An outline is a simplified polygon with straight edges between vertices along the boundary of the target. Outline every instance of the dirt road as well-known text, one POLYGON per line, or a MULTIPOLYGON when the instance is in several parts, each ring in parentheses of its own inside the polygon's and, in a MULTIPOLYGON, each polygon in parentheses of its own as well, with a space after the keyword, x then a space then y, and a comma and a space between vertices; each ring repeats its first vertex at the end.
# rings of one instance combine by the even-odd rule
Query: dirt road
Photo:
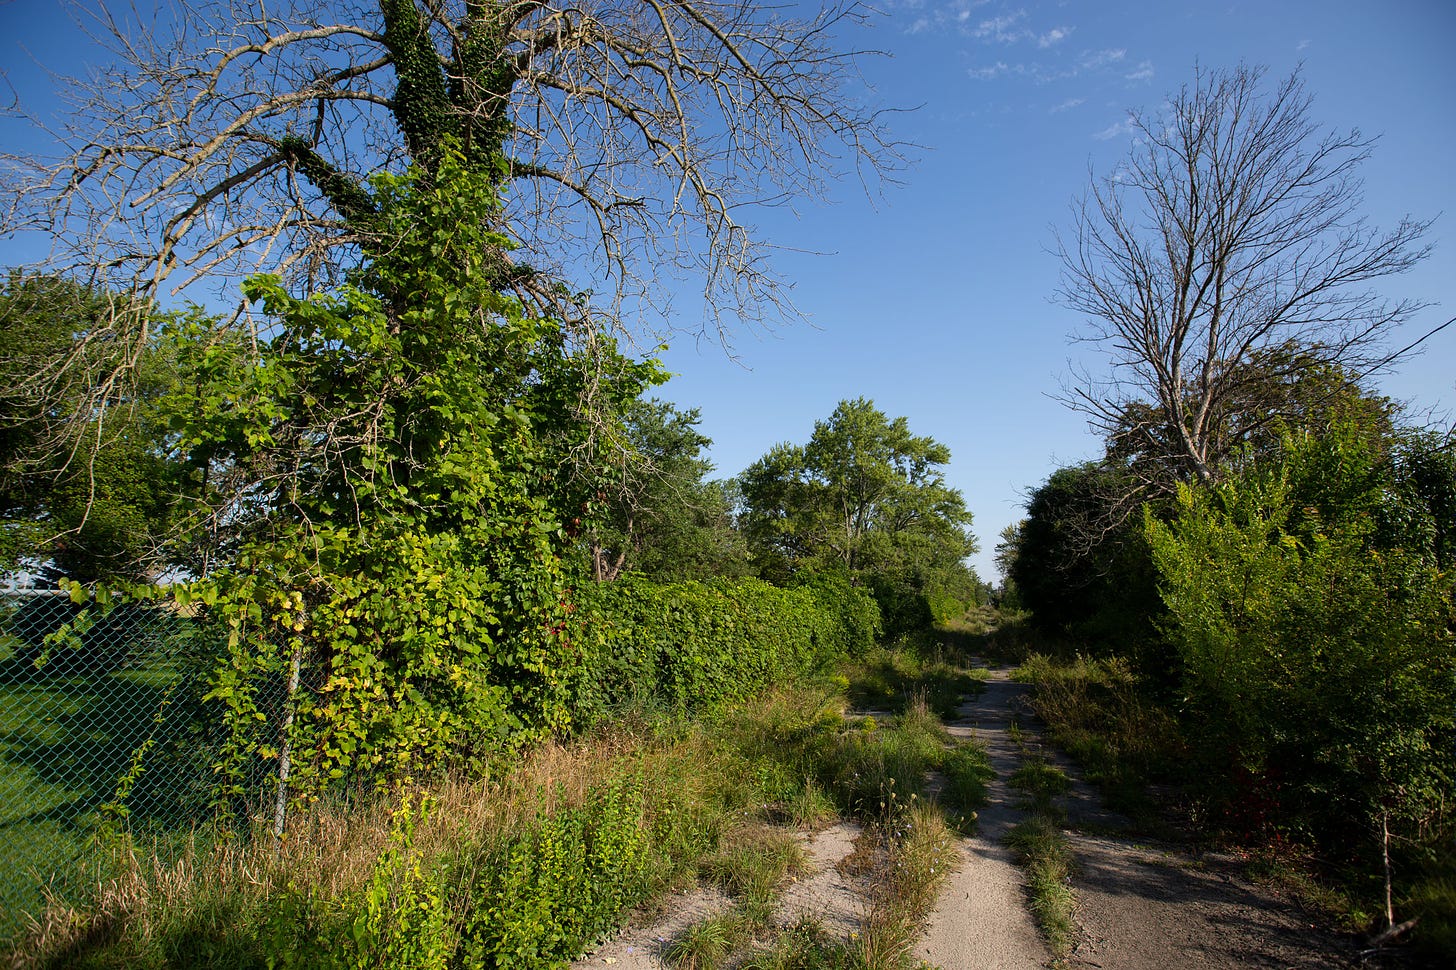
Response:
MULTIPOLYGON (((1055 964, 1029 913, 1023 877, 1004 839, 1023 814, 1016 794, 1005 782, 1028 755, 1051 757, 1073 780, 1066 800, 1067 836, 1075 861, 1076 941, 1059 966, 1072 970, 1232 970, 1246 968, 1326 968, 1351 966, 1353 952, 1347 943, 1315 929, 1296 903, 1244 877, 1235 858, 1213 854, 1196 855, 1131 837, 1125 820, 1105 810, 1095 792, 1077 779, 1075 766, 1042 745, 1025 701, 1030 687, 1010 681, 1009 669, 993 667, 985 691, 964 703, 947 728, 954 737, 979 740, 986 748, 995 774, 974 835, 959 844, 959 865, 947 880, 914 956, 942 970, 1038 970, 1055 964)), ((777 923, 785 926, 799 915, 812 915, 839 937, 852 934, 868 906, 863 887, 838 864, 853 850, 860 829, 849 822, 802 836, 809 871, 785 893, 777 923)), ((620 970, 653 970, 670 965, 667 949, 693 922, 730 907, 731 901, 713 890, 702 890, 670 899, 658 918, 641 924, 572 966, 578 970, 609 965, 620 970)))
POLYGON ((1019 816, 1013 793, 1006 783, 1024 756, 1013 736, 1012 726, 1027 686, 1011 682, 1004 671, 994 671, 982 694, 962 706, 958 720, 946 726, 957 739, 976 739, 986 747, 996 777, 988 787, 988 803, 979 812, 976 834, 961 844, 962 865, 946 882, 918 955, 927 963, 950 970, 981 968, 988 970, 1035 970, 1051 960, 1026 908, 1022 874, 1004 840, 1019 816))
MULTIPOLYGON (((1077 940, 1064 965, 1109 970, 1208 970, 1215 968, 1324 968, 1350 966, 1351 949, 1343 941, 1314 929, 1297 903, 1243 877, 1233 859, 1212 854, 1188 855, 1171 846, 1156 845, 1128 836, 1125 820, 1104 810, 1094 791, 1077 779, 1075 767, 1056 757, 1074 781, 1068 800, 1068 837, 1076 865, 1073 886, 1077 899, 1077 940)), ((948 881, 919 954, 929 963, 950 970, 1039 967, 1049 964, 1050 956, 1030 925, 1020 879, 1001 840, 1020 815, 1013 794, 998 780, 977 833, 962 846, 965 863, 948 881)), ((986 744, 1000 780, 1010 775, 1026 752, 1038 745, 1035 720, 1024 710, 1025 687, 1009 682, 1009 670, 994 668, 988 690, 961 708, 959 722, 949 726, 954 734, 976 737, 986 744), (1008 726, 1019 725, 1019 745, 1008 726)))

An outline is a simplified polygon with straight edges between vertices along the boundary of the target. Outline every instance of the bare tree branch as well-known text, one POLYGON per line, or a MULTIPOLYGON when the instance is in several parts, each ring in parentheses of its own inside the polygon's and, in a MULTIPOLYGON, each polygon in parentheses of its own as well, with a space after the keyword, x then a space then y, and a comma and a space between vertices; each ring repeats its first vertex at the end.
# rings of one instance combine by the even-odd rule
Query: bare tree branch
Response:
POLYGON ((442 137, 456 137, 484 161, 496 153, 512 160, 500 175, 507 194, 502 226, 521 244, 521 261, 597 298, 607 320, 624 305, 664 307, 668 271, 696 274, 712 312, 706 328, 725 338, 735 323, 770 320, 792 310, 742 212, 757 203, 817 195, 847 166, 872 182, 901 161, 879 111, 859 103, 854 51, 840 49, 835 35, 868 16, 856 0, 831 3, 804 21, 745 0, 337 0, 323 5, 232 0, 182 5, 146 24, 121 21, 103 4, 81 1, 76 11, 115 60, 86 78, 56 78, 71 111, 53 126, 32 117, 60 146, 54 159, 3 154, 4 230, 41 230, 53 240, 49 272, 67 272, 148 298, 209 282, 224 293, 245 273, 287 266, 310 286, 330 281, 357 257, 373 174, 425 163, 442 137))
POLYGON ((1358 132, 1320 132, 1309 118, 1311 101, 1297 73, 1266 92, 1262 70, 1243 66, 1230 71, 1201 72, 1157 114, 1133 113, 1134 148, 1113 175, 1094 181, 1087 196, 1074 206, 1071 230, 1056 243, 1064 269, 1060 300, 1088 318, 1082 339, 1097 346, 1110 362, 1110 373, 1099 381, 1082 372, 1067 387, 1063 398, 1110 438, 1137 439, 1145 454, 1158 455, 1155 492, 1178 480, 1210 480, 1236 447, 1271 419, 1269 410, 1249 406, 1261 381, 1277 385, 1292 377, 1278 367, 1330 365, 1363 376, 1400 358, 1382 349, 1389 333, 1428 305, 1414 300, 1387 301, 1368 287, 1376 280, 1406 271, 1430 253, 1423 240, 1431 223, 1407 218, 1389 232, 1376 231, 1358 214, 1363 199, 1358 170, 1373 145, 1358 132), (1285 354, 1270 370, 1274 350, 1285 354))

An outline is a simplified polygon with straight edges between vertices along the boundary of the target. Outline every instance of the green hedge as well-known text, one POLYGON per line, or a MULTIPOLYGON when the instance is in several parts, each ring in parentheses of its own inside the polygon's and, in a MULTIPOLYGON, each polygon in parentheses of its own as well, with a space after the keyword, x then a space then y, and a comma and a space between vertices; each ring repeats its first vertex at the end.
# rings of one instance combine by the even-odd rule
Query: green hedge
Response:
POLYGON ((870 594, 838 578, 824 578, 798 588, 780 588, 756 579, 659 585, 631 579, 581 590, 579 635, 583 650, 575 719, 590 721, 623 704, 655 697, 683 707, 748 697, 787 676, 872 647, 880 632, 879 610, 870 594))

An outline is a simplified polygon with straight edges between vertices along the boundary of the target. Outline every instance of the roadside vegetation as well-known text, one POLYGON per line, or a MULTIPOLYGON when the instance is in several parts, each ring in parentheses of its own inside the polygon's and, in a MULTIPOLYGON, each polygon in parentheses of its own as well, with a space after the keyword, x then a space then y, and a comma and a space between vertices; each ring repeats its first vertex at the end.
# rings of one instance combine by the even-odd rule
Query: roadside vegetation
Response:
POLYGON ((1407 933, 1414 938, 1402 952, 1417 965, 1441 966, 1456 949, 1456 870, 1451 866, 1452 836, 1434 828, 1424 844, 1410 837, 1389 842, 1389 870, 1382 856, 1383 839, 1376 833, 1334 850, 1293 825, 1277 804, 1252 794, 1247 776, 1209 775, 1207 759, 1199 750, 1200 725, 1188 721, 1141 676, 1131 673, 1128 659, 1059 652, 1031 654, 1017 674, 1036 685, 1032 709, 1046 724, 1046 738, 1076 759, 1085 777, 1098 787, 1109 807, 1130 818, 1138 832, 1194 846, 1218 845, 1243 854, 1251 877, 1276 881, 1345 932, 1387 945, 1407 933), (1381 938, 1393 926, 1398 933, 1381 938))
POLYGON ((477 966, 556 967, 620 925, 633 906, 648 914, 664 893, 703 883, 725 891, 734 907, 676 939, 670 952, 678 966, 711 967, 748 947, 754 966, 909 967, 909 952, 950 861, 952 835, 946 812, 964 823, 983 799, 983 757, 966 745, 952 745, 923 699, 909 697, 904 713, 882 720, 848 714, 847 690, 880 678, 883 664, 914 668, 914 661, 885 651, 868 667, 853 663, 749 700, 721 702, 689 718, 657 705, 623 710, 578 742, 539 745, 483 780, 459 779, 367 798, 359 804, 320 803, 296 820, 281 844, 266 838, 194 839, 167 862, 137 850, 86 907, 51 906, 11 957, 27 967, 477 966), (798 833, 840 818, 858 820, 866 833, 856 854, 874 886, 867 920, 855 939, 839 940, 807 924, 778 928, 773 907, 788 875, 802 873, 805 861, 798 833), (954 778, 936 804, 923 787, 928 771, 954 778))
POLYGON ((1156 813, 1147 782, 1193 838, 1223 842, 1301 865, 1372 948, 1398 946, 1409 956, 1447 967, 1456 953, 1451 860, 1456 859, 1456 570, 1456 441, 1450 426, 1426 425, 1375 389, 1370 378, 1426 339, 1393 331, 1426 308, 1419 300, 1384 299, 1373 286, 1422 262, 1430 222, 1408 218, 1382 232, 1363 221, 1359 166, 1372 146, 1357 134, 1317 125, 1300 73, 1272 82, 1258 66, 1203 70, 1157 107, 1129 116, 1138 139, 1114 170, 1093 179, 1057 249, 1065 273, 1062 300, 1087 318, 1083 336, 1103 357, 1104 370, 1087 369, 1070 379, 1066 399, 1103 437, 1101 456, 1054 472, 1028 495, 1026 519, 1001 535, 1002 606, 1025 612, 1038 657, 1026 665, 1054 737, 1080 758, 1117 807, 1146 820, 1156 813))

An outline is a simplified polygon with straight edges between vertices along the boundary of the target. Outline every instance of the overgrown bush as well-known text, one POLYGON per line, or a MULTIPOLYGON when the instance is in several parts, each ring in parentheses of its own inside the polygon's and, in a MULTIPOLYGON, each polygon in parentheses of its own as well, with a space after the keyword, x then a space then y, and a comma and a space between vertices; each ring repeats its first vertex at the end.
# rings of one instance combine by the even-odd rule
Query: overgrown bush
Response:
POLYGON ((1252 468, 1214 489, 1180 492, 1175 521, 1147 524, 1169 614, 1166 630, 1183 663, 1187 715, 1197 725, 1208 788, 1234 825, 1253 834, 1311 841, 1347 859, 1379 860, 1387 828, 1398 846, 1420 853, 1449 842, 1453 785, 1456 780, 1456 635, 1453 631, 1453 573, 1441 568, 1430 506, 1411 502, 1398 477, 1401 465, 1347 429, 1289 440, 1279 460, 1252 468))
POLYGON ((575 712, 578 719, 592 719, 621 704, 656 696, 680 706, 692 707, 727 699, 743 699, 784 678, 846 656, 864 654, 879 633, 878 610, 869 595, 841 580, 829 579, 787 590, 758 580, 691 582, 663 586, 630 579, 611 584, 589 586, 579 591, 578 635, 582 644, 575 712))

